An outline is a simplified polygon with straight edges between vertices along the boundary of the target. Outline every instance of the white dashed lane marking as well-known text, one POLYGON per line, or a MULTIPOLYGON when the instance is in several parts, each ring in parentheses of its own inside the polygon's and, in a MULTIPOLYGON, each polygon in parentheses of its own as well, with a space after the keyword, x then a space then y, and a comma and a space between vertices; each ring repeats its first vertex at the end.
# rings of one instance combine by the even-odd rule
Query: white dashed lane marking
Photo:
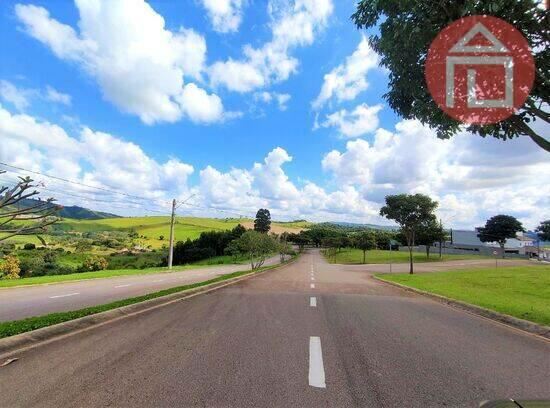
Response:
POLYGON ((116 288, 121 288, 130 286, 133 284, 125 284, 121 285, 113 286, 116 288))
POLYGON ((325 378, 325 374, 322 354, 321 341, 319 337, 313 336, 310 337, 309 354, 309 385, 313 387, 322 388, 326 388, 325 378))
POLYGON ((66 297, 73 296, 81 294, 77 292, 78 293, 72 293, 60 295, 52 296, 51 295, 50 299, 53 299, 66 297))
POLYGON ((317 301, 316 297, 310 297, 310 307, 317 307, 317 301))
POLYGON ((313 283, 311 283, 310 286, 313 290, 315 288, 315 284, 313 283))

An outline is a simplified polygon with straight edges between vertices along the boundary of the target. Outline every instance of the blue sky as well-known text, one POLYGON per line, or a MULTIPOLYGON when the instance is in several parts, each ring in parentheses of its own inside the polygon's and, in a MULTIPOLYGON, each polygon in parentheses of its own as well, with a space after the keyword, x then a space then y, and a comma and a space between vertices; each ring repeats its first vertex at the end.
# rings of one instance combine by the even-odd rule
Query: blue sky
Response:
MULTIPOLYGON (((525 140, 503 143, 463 134, 450 141, 438 141, 432 131, 413 121, 403 121, 388 108, 381 96, 387 91, 387 76, 363 36, 350 21, 355 3, 329 0, 288 2, 284 1, 209 0, 169 1, 113 1, 87 0, 54 2, 38 1, 3 1, 0 5, 0 115, 1 161, 88 184, 116 189, 151 198, 146 207, 164 211, 167 199, 195 194, 194 203, 204 207, 231 210, 248 215, 261 205, 270 208, 277 219, 301 218, 385 223, 377 214, 385 194, 400 192, 426 192, 441 202, 440 216, 455 226, 474 226, 495 212, 514 213, 529 225, 548 215, 548 186, 533 184, 532 173, 548 170, 548 158, 525 140), (504 174, 494 171, 496 163, 506 162, 504 174)), ((82 187, 76 192, 83 197, 58 196, 60 202, 104 209, 95 190, 82 187)), ((129 214, 146 213, 144 203, 125 206, 123 198, 115 195, 106 201, 120 202, 111 210, 129 214)), ((61 190, 59 183, 43 179, 50 189, 61 190)), ((204 215, 224 216, 220 211, 203 209, 204 215)))

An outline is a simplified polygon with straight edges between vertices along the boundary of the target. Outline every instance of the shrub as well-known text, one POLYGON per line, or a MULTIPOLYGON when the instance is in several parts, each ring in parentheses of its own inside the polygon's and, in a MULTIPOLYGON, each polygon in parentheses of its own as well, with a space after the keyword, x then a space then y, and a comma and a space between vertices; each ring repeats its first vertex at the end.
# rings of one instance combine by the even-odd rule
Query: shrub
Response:
POLYGON ((97 256, 90 256, 85 259, 85 260, 82 266, 82 269, 86 271, 96 271, 103 270, 107 269, 108 265, 108 261, 105 258, 97 256))
POLYGON ((34 250, 36 247, 37 246, 33 243, 25 243, 23 249, 26 250, 34 250))
POLYGON ((12 255, 6 255, 3 259, 2 265, 0 265, 1 279, 19 279, 20 267, 20 263, 18 258, 12 255))
POLYGON ((43 258, 39 256, 35 256, 31 257, 26 257, 21 259, 20 264, 20 276, 23 277, 42 276, 46 274, 45 268, 45 264, 43 258))

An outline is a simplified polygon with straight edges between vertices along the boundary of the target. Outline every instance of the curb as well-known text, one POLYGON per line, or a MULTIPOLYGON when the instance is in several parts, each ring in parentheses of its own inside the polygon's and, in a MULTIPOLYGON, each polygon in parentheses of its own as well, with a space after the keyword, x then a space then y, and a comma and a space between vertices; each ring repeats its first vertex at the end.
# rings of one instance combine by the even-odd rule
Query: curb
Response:
POLYGON ((138 315, 180 301, 205 293, 208 293, 279 268, 283 268, 295 262, 300 257, 296 257, 283 264, 279 264, 271 268, 258 272, 251 271, 244 275, 214 283, 152 299, 71 320, 31 331, 0 339, 0 361, 16 353, 22 352, 39 345, 48 343, 90 329, 128 317, 138 315))
POLYGON ((546 326, 504 314, 488 309, 461 301, 407 286, 399 283, 389 281, 373 275, 375 279, 381 282, 398 287, 404 290, 428 297, 452 307, 489 319, 525 332, 539 336, 550 341, 550 326, 546 326))

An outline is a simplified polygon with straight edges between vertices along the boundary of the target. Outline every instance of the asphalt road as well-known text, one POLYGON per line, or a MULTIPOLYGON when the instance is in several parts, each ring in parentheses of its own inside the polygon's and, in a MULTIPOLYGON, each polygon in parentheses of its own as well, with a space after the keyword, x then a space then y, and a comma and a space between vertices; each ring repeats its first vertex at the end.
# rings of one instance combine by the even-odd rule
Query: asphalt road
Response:
POLYGON ((295 263, 225 288, 69 336, 14 355, 18 360, 0 369, 0 406, 4 407, 105 407, 192 407, 477 407, 482 400, 505 397, 530 398, 549 397, 550 343, 541 339, 373 280, 368 272, 326 264, 317 252, 311 252, 295 263))
MULTIPOLYGON (((208 280, 224 274, 251 269, 249 264, 241 265, 224 265, 185 270, 177 272, 115 277, 40 285, 8 288, 0 288, 0 321, 14 320, 56 312, 75 310, 86 307, 107 303, 118 300, 150 293, 177 286, 208 280)), ((279 256, 266 260, 265 265, 271 265, 279 262, 279 256)))

